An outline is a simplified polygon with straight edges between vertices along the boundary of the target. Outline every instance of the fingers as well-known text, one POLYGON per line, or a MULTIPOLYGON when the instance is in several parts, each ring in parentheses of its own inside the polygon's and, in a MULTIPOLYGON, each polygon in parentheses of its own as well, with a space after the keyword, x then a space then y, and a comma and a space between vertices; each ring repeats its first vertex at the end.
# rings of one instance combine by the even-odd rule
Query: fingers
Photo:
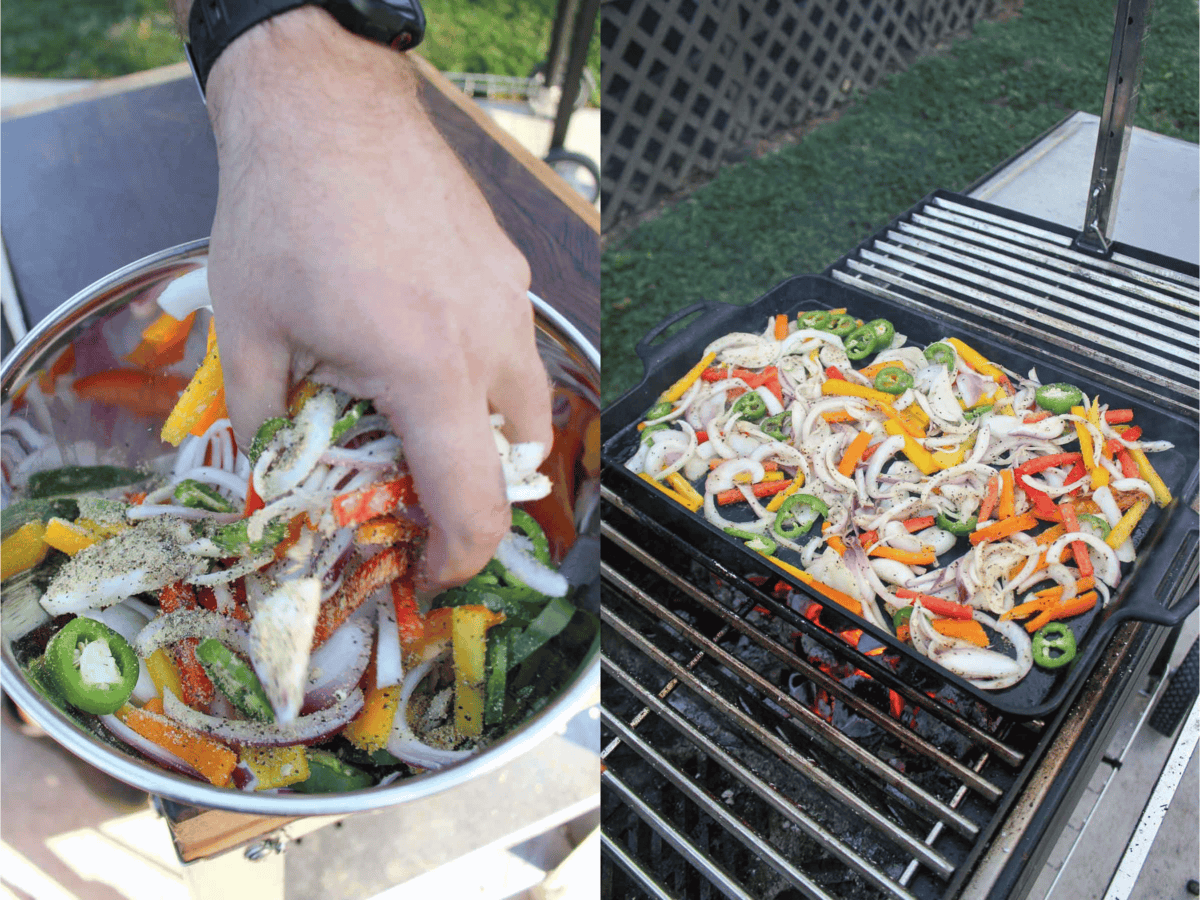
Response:
POLYGON ((218 316, 217 322, 218 340, 225 391, 226 404, 239 445, 247 448, 261 424, 269 418, 285 414, 289 378, 289 354, 283 342, 271 337, 255 335, 218 316))
POLYGON ((510 359, 493 380, 489 396, 493 408, 505 418, 505 434, 512 442, 536 441, 542 443, 548 454, 553 438, 551 423, 551 385, 542 361, 530 339, 528 352, 510 359))
POLYGON ((431 522, 425 556, 417 576, 421 588, 438 589, 462 583, 476 574, 492 557, 501 538, 510 526, 510 513, 503 486, 503 476, 482 392, 462 390, 463 385, 455 385, 456 390, 418 390, 376 401, 404 442, 404 451, 422 505, 431 522))

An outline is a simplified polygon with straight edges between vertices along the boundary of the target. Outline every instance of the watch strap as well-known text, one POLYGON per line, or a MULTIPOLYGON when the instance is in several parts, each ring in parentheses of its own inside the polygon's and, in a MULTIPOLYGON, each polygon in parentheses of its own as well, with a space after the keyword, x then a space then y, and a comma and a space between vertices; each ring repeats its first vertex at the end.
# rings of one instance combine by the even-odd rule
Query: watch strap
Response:
POLYGON ((255 25, 271 17, 307 4, 311 0, 193 0, 188 23, 188 56, 202 93, 206 90, 207 80, 212 67, 223 51, 232 41, 255 25))

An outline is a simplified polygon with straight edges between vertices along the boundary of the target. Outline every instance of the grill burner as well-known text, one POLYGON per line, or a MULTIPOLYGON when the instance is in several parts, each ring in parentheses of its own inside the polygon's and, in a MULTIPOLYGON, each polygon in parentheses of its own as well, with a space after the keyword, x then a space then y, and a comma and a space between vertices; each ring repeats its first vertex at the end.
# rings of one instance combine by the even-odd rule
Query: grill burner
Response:
MULTIPOLYGON (((602 896, 607 897, 910 898, 1015 897, 1027 890, 1093 770, 1123 707, 1165 638, 1164 630, 1136 622, 1120 626, 1089 677, 1047 722, 1005 715, 861 635, 849 621, 797 594, 774 593, 774 579, 754 585, 632 503, 606 469, 603 498, 602 896)), ((1120 246, 1107 261, 1074 251, 1069 230, 940 191, 830 268, 830 277, 936 317, 984 330, 996 340, 1024 351, 1063 347, 1058 364, 1191 418, 1200 404, 1196 381, 1200 305, 1195 267, 1120 246)), ((1185 543, 1161 587, 1191 603, 1198 561, 1194 542, 1185 543)))

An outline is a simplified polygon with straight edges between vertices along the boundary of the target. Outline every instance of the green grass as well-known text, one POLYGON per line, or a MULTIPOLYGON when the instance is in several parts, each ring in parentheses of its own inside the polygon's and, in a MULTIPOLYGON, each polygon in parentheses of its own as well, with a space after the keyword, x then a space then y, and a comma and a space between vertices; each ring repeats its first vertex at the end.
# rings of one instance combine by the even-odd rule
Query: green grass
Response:
MULTIPOLYGON (((106 78, 182 61, 184 56, 167 0, 4 0, 0 34, 0 71, 7 76, 70 78, 106 78)), ((546 56, 555 9, 555 0, 423 0, 429 26, 420 52, 442 71, 527 76, 546 56)), ((599 37, 592 40, 588 65, 599 76, 599 37)))
MULTIPOLYGON (((643 369, 632 348, 638 339, 671 312, 703 299, 746 304, 789 275, 819 271, 937 187, 960 191, 1074 110, 1101 112, 1111 40, 1112 3, 1105 0, 1027 0, 1018 19, 980 24, 971 36, 893 76, 865 97, 857 98, 837 120, 816 129, 799 143, 723 170, 713 181, 606 248, 602 262, 603 402, 607 405, 640 379, 643 369)), ((1198 139, 1198 18, 1195 0, 1158 0, 1147 50, 1136 125, 1194 142, 1198 139)))

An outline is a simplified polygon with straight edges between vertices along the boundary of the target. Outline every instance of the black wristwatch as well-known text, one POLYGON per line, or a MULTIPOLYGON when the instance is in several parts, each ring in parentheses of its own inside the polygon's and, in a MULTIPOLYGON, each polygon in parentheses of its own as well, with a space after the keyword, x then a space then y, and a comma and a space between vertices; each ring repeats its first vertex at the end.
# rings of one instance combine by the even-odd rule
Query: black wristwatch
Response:
POLYGON ((411 49, 421 41, 425 30, 425 17, 419 0, 194 0, 189 18, 187 55, 203 96, 211 68, 225 48, 237 37, 258 23, 281 13, 306 5, 323 7, 348 31, 399 51, 411 49))

